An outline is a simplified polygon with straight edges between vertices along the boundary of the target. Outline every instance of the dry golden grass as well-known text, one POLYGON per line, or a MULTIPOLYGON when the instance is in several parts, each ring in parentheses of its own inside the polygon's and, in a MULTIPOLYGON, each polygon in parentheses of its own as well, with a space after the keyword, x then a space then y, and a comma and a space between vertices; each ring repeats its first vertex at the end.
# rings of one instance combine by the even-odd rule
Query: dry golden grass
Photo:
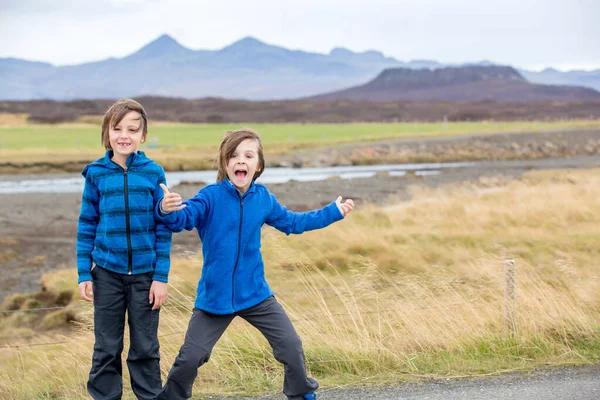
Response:
MULTIPOLYGON (((527 369, 540 366, 600 362, 600 270, 597 265, 600 211, 600 170, 582 171, 555 171, 530 174, 495 191, 478 189, 476 185, 462 185, 433 190, 415 188, 413 201, 388 210, 369 207, 356 211, 347 219, 324 230, 288 238, 268 228, 264 231, 263 248, 267 277, 303 339, 309 370, 326 387, 456 376, 465 376, 527 369), (517 290, 514 331, 504 326, 504 259, 516 259, 517 290)), ((78 327, 65 337, 39 336, 14 340, 13 345, 0 350, 0 392, 15 399, 38 398, 86 398, 85 387, 92 352, 91 307, 80 309, 78 327), (27 347, 27 343, 45 342, 67 342, 63 344, 27 347)), ((283 371, 271 354, 269 346, 260 334, 240 319, 235 321, 215 348, 210 362, 201 368, 195 394, 279 392, 283 371)), ((162 309, 160 330, 163 373, 167 373, 181 344, 191 310, 195 285, 201 270, 201 256, 192 254, 173 262, 169 303, 162 309)), ((133 398, 126 382, 126 398, 133 398)))
POLYGON ((25 126, 28 124, 27 120, 28 114, 18 114, 0 113, 0 127, 5 128, 20 127, 25 126))

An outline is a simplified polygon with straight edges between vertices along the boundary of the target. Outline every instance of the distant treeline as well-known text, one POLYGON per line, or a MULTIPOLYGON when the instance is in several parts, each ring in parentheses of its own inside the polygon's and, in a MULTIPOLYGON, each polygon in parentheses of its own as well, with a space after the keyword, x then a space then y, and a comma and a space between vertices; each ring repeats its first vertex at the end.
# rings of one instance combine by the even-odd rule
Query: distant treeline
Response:
MULTIPOLYGON (((559 102, 555 101, 531 102, 502 102, 489 100, 474 102, 422 102, 400 101, 393 102, 323 101, 292 100, 284 101, 250 101, 209 98, 193 100, 178 98, 156 97, 140 97, 135 98, 143 104, 152 120, 198 123, 242 123, 246 122, 263 123, 305 122, 312 123, 387 122, 439 121, 445 119, 450 121, 506 120, 600 119, 600 101, 559 102)), ((49 123, 71 122, 88 115, 103 115, 114 99, 99 99, 97 100, 79 100, 63 102, 49 100, 15 101, 0 102, 0 113, 27 113, 30 122, 49 123)))

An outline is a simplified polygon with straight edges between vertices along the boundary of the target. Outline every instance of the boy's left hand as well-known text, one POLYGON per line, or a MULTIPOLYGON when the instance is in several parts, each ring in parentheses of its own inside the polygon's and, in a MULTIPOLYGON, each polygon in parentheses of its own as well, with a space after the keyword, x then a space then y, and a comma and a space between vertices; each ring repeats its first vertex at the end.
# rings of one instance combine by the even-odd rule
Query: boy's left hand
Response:
POLYGON ((166 301, 168 297, 167 283, 162 282, 158 281, 153 281, 150 288, 149 295, 149 304, 154 303, 152 309, 153 310, 159 309, 166 301))
POLYGON ((342 204, 342 196, 338 196, 336 200, 336 204, 339 210, 343 216, 344 217, 352 211, 354 207, 354 203, 352 199, 348 199, 344 202, 342 204))

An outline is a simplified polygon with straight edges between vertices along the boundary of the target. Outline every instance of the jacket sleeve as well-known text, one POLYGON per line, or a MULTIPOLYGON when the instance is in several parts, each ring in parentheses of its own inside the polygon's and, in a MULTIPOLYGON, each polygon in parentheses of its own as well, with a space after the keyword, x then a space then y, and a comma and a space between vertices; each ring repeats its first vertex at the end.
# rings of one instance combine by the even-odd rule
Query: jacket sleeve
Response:
POLYGON ((78 283, 85 281, 91 281, 92 254, 99 218, 99 191, 88 173, 85 181, 78 224, 76 247, 77 257, 78 283))
POLYGON ((180 232, 184 229, 190 231, 195 228, 199 228, 204 225, 209 208, 209 202, 207 194, 204 190, 200 190, 198 194, 192 198, 182 203, 187 206, 181 210, 180 210, 165 214, 160 211, 160 202, 157 203, 155 207, 155 220, 164 224, 171 232, 180 232))
MULTIPOLYGON (((157 259, 153 276, 153 280, 167 283, 170 269, 170 251, 172 239, 172 231, 160 220, 155 218, 155 227, 156 259, 157 259)), ((163 171, 161 168, 161 175, 153 194, 154 210, 159 205, 164 195, 162 190, 159 185, 162 183, 166 185, 166 179, 163 171)))
POLYGON ((269 225, 288 235, 292 233, 297 234, 312 230, 323 228, 337 221, 343 219, 343 217, 334 201, 322 209, 302 213, 294 212, 289 210, 278 202, 273 194, 270 193, 271 211, 265 222, 269 225))

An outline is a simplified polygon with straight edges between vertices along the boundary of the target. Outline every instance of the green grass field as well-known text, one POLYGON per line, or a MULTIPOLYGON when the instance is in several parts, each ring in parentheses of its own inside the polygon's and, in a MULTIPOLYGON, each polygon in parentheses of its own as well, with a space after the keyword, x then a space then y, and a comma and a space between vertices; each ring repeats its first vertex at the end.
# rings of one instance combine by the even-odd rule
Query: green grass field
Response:
MULTIPOLYGON (((289 145, 300 144, 317 146, 327 144, 406 137, 424 137, 449 135, 548 131, 552 130, 595 129, 600 128, 600 121, 557 121, 551 122, 524 121, 518 122, 413 123, 375 124, 358 123, 354 124, 247 124, 260 133, 265 145, 289 145)), ((35 149, 58 150, 65 149, 100 149, 100 125, 84 124, 38 125, 24 123, 20 124, 0 125, 0 151, 35 149)), ((230 124, 199 124, 155 123, 150 122, 147 145, 172 146, 179 148, 202 147, 217 147, 225 131, 239 128, 244 125, 230 124)))
MULTIPOLYGON (((247 124, 262 135, 266 159, 294 151, 333 145, 371 142, 386 139, 507 133, 560 131, 564 132, 591 129, 600 129, 600 121, 588 120, 572 120, 568 121, 539 121, 497 122, 493 121, 453 123, 395 123, 383 124, 367 123, 345 124, 247 124)), ((0 115, 0 174, 79 172, 85 165, 105 154, 100 139, 101 117, 87 117, 75 123, 52 125, 29 124, 26 120, 26 115, 0 115)), ((169 171, 214 169, 214 161, 220 141, 227 130, 238 129, 244 125, 234 124, 186 124, 150 121, 148 141, 139 148, 169 171)), ((488 155, 468 153, 465 159, 452 155, 449 159, 435 155, 408 157, 391 155, 386 159, 358 156, 349 161, 353 164, 423 162, 468 161, 483 159, 488 155)))

